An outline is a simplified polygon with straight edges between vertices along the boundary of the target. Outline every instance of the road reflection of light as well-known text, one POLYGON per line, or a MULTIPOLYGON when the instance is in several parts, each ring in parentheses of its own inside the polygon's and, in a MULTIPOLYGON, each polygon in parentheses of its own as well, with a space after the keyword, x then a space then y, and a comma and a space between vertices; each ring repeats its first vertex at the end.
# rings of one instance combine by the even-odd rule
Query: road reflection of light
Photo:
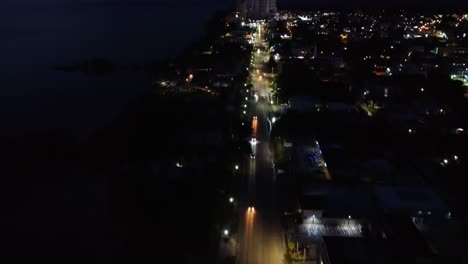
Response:
POLYGON ((256 116, 254 116, 252 122, 252 129, 253 137, 256 138, 257 134, 258 121, 256 116))
POLYGON ((250 251, 254 245, 253 240, 253 232, 255 215, 255 211, 251 210, 249 210, 250 207, 246 209, 244 216, 244 220, 245 226, 243 234, 243 239, 242 250, 240 256, 239 256, 241 260, 240 263, 249 263, 249 259, 250 251))

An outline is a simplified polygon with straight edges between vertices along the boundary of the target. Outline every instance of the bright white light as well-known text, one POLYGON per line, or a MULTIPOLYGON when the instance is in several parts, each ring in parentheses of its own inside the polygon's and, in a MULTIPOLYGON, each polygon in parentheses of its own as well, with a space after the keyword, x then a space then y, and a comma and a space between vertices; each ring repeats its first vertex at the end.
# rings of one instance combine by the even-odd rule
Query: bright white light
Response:
POLYGON ((458 156, 456 155, 454 155, 453 158, 454 160, 458 160, 458 156))
POLYGON ((226 236, 229 235, 229 232, 226 228, 224 231, 224 235, 226 236))
POLYGON ((181 168, 184 166, 180 163, 178 161, 176 164, 176 167, 181 168))
POLYGON ((229 200, 230 203, 233 203, 234 202, 234 198, 232 197, 230 197, 229 200))
POLYGON ((448 164, 448 160, 446 159, 443 160, 444 164, 448 164))
POLYGON ((245 97, 245 100, 248 100, 248 97, 245 97))
POLYGON ((423 92, 424 92, 424 88, 421 88, 420 91, 423 92))
POLYGON ((349 214, 348 219, 351 219, 351 215, 350 216, 349 214))
POLYGON ((237 165, 235 165, 235 170, 239 170, 239 166, 237 165))
POLYGON ((246 111, 243 111, 243 114, 246 114, 246 111))
POLYGON ((275 123, 276 121, 276 117, 272 117, 272 123, 275 123))

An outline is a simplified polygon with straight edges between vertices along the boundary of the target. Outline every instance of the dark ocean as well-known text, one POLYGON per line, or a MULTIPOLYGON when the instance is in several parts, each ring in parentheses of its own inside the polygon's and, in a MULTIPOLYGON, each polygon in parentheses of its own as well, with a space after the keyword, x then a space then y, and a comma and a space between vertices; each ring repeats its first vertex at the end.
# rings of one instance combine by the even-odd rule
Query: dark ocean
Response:
POLYGON ((39 1, 25 0, 12 1, 7 0, 0 5, 0 126, 1 136, 20 136, 37 132, 59 131, 81 138, 86 138, 88 134, 109 124, 124 108, 129 102, 140 95, 143 89, 149 86, 150 78, 141 74, 109 74, 101 76, 78 73, 68 73, 50 70, 52 65, 62 65, 94 58, 105 58, 117 63, 144 63, 175 56, 194 41, 203 37, 206 22, 216 11, 227 8, 225 4, 201 4, 192 3, 181 6, 147 2, 64 1, 52 0, 39 1))

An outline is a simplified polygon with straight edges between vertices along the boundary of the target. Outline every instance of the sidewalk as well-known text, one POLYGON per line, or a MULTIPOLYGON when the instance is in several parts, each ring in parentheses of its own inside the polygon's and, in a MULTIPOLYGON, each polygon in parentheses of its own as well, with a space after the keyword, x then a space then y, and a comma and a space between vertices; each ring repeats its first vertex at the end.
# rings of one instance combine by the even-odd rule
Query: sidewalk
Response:
POLYGON ((231 237, 227 242, 224 238, 220 239, 219 246, 217 261, 218 264, 234 264, 235 262, 237 247, 237 243, 235 238, 231 237))

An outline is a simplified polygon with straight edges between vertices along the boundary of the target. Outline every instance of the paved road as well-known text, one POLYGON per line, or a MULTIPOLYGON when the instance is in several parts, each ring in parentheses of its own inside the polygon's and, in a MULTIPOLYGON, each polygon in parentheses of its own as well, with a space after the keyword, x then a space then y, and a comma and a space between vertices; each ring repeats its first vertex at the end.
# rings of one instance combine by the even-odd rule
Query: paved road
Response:
MULTIPOLYGON (((243 190, 241 194, 241 206, 243 213, 240 227, 237 263, 248 264, 276 264, 283 263, 285 249, 283 240, 277 191, 276 176, 273 167, 272 155, 268 147, 270 125, 267 117, 271 107, 269 106, 270 90, 268 86, 266 77, 259 78, 262 73, 261 67, 268 55, 266 51, 263 51, 259 54, 255 53, 254 65, 251 70, 253 85, 253 91, 259 95, 259 101, 252 100, 249 114, 252 119, 256 116, 257 120, 256 135, 254 135, 257 141, 256 148, 256 158, 249 161, 247 178, 243 184, 243 190), (248 206, 254 206, 256 210, 248 210, 248 206)), ((257 40, 256 45, 265 45, 261 35, 257 40)))

